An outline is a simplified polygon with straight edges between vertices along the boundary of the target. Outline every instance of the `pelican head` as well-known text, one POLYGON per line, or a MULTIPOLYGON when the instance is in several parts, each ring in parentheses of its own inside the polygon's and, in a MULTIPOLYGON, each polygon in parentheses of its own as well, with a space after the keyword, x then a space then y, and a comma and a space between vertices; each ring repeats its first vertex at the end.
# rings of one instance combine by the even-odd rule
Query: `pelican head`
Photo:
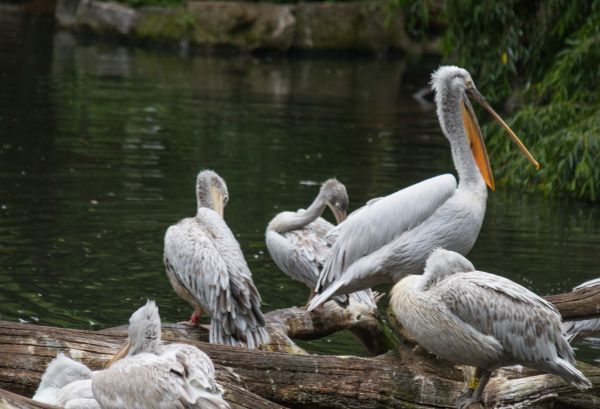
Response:
POLYGON ((223 178, 222 178, 215 172, 211 170, 204 170, 198 173, 196 183, 196 188, 198 208, 205 207, 209 208, 213 210, 223 217, 224 209, 229 199, 227 186, 223 178))
POLYGON ((331 209, 336 219, 337 224, 339 224, 345 220, 347 216, 347 212, 349 201, 347 192, 345 186, 336 179, 332 178, 323 183, 320 190, 319 195, 324 201, 327 206, 331 209))
POLYGON ((125 344, 110 361, 106 367, 110 367, 114 362, 127 355, 133 355, 144 352, 151 353, 155 352, 160 345, 161 341, 161 322, 157 306, 154 301, 148 300, 146 304, 134 312, 131 316, 129 320, 128 339, 125 344))
POLYGON ((61 388, 74 381, 91 379, 93 374, 91 370, 88 367, 81 363, 71 359, 62 353, 59 353, 48 365, 43 375, 40 383, 39 390, 49 387, 61 388))
POLYGON ((437 113, 444 133, 452 142, 452 138, 460 134, 451 129, 457 126, 450 119, 447 111, 459 104, 463 127, 468 139, 475 162, 484 180, 490 189, 494 190, 494 181, 487 153, 480 128, 469 99, 470 98, 480 103, 506 131, 526 157, 539 169, 539 164, 512 130, 495 111, 477 89, 468 71, 456 66, 442 66, 433 73, 431 84, 435 94, 437 113))
POLYGON ((427 259, 426 262, 423 275, 420 284, 420 289, 425 290, 435 283, 442 280, 446 277, 456 273, 475 271, 475 268, 471 262, 459 253, 440 248, 433 250, 427 259))

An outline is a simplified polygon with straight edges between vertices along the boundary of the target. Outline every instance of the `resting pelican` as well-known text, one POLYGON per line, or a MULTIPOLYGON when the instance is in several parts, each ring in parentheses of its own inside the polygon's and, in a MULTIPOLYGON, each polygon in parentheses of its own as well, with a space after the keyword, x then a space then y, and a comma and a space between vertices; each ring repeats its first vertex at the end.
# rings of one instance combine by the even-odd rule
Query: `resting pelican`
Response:
POLYGON ((214 379, 214 367, 210 358, 196 347, 184 344, 173 344, 163 345, 161 338, 161 322, 156 304, 149 300, 145 305, 133 313, 129 321, 128 340, 124 346, 111 361, 107 369, 97 372, 92 381, 92 390, 94 396, 103 409, 157 409, 180 408, 215 409, 230 409, 229 404, 223 400, 221 391, 214 379))
POLYGON ((44 403, 64 407, 84 409, 85 408, 100 408, 92 397, 90 403, 86 399, 91 397, 89 393, 92 389, 89 389, 93 373, 87 366, 68 357, 61 352, 47 366, 37 390, 32 399, 44 403), (88 389, 82 388, 80 387, 87 384, 88 389))
POLYGON ((261 298, 252 280, 252 276, 239 245, 233 234, 223 219, 223 211, 228 199, 228 191, 224 180, 213 171, 205 170, 197 174, 196 190, 198 210, 195 217, 183 219, 167 229, 164 241, 164 262, 169 280, 178 295, 192 305, 195 309, 189 322, 196 324, 203 310, 211 315, 209 342, 232 345, 244 345, 251 349, 268 342, 269 337, 264 327, 265 323, 261 308, 261 298))
POLYGON ((432 80, 439 121, 443 132, 450 143, 453 160, 459 177, 458 185, 454 176, 448 174, 435 177, 411 186, 385 197, 372 200, 349 216, 347 220, 336 228, 338 236, 320 276, 317 287, 318 295, 310 302, 309 311, 315 308, 333 295, 344 294, 371 287, 382 282, 396 282, 408 274, 417 274, 421 272, 428 254, 436 247, 443 247, 466 255, 473 246, 479 233, 485 213, 487 194, 486 184, 494 191, 494 183, 482 135, 468 97, 473 98, 489 111, 537 168, 539 165, 510 128, 495 112, 476 88, 467 70, 453 66, 443 66, 433 73, 432 80))
MULTIPOLYGON (((335 179, 330 179, 323 183, 317 196, 307 210, 302 209, 295 212, 286 211, 278 214, 270 221, 266 231, 265 238, 268 251, 278 268, 291 278, 308 286, 311 291, 308 301, 313 297, 319 274, 329 254, 330 248, 335 239, 326 238, 326 234, 335 226, 320 217, 326 207, 330 208, 333 213, 338 224, 345 221, 349 202, 345 186, 335 179)), ((370 290, 356 294, 358 299, 370 306, 376 306, 370 290)), ((346 302, 345 296, 341 296, 339 302, 346 302)))
POLYGON ((476 367, 475 375, 469 382, 465 392, 459 399, 457 408, 467 408, 471 404, 481 400, 481 395, 493 371, 498 368, 517 364, 558 375, 581 390, 591 387, 590 381, 576 368, 573 351, 563 334, 560 315, 553 305, 525 288, 505 278, 476 270, 468 260, 458 253, 437 248, 427 259, 423 275, 409 275, 393 286, 390 302, 397 319, 414 337, 417 342, 432 353, 452 362, 476 367))
MULTIPOLYGON (((577 338, 591 336, 596 336, 600 334, 600 318, 589 319, 576 321, 568 321, 564 322, 564 328, 567 334, 567 337, 570 343, 577 338)), ((583 288, 586 288, 600 285, 600 278, 597 278, 583 283, 573 288, 573 291, 583 288)))

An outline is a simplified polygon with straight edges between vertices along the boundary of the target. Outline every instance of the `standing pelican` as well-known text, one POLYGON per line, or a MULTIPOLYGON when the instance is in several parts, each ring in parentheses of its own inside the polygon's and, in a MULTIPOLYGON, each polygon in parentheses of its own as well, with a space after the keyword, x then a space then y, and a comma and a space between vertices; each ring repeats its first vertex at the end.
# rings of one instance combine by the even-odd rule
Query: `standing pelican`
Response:
POLYGON ((228 191, 224 180, 213 171, 203 170, 197 176, 196 188, 197 202, 197 212, 195 217, 183 219, 167 229, 164 241, 164 262, 169 280, 178 295, 196 308, 189 322, 196 324, 203 310, 211 315, 210 342, 231 345, 244 345, 251 349, 257 348, 260 344, 267 343, 269 338, 264 326, 265 322, 260 308, 261 298, 252 280, 252 276, 239 245, 233 234, 223 219, 223 211, 228 199, 228 191))
POLYGON ((48 365, 43 375, 39 386, 35 394, 31 399, 41 402, 58 406, 67 409, 100 409, 99 405, 94 398, 91 389, 91 380, 94 373, 85 365, 70 358, 62 353, 59 353, 48 365))
POLYGON ((230 409, 229 404, 223 400, 221 391, 214 379, 214 367, 210 358, 196 347, 185 344, 163 344, 161 338, 161 322, 157 307, 153 301, 148 301, 146 305, 134 312, 129 321, 128 340, 124 346, 111 361, 107 369, 97 372, 92 381, 92 390, 94 396, 103 409, 168 409, 172 408, 219 409, 230 409))
POLYGON ((397 319, 414 337, 419 344, 434 354, 452 362, 476 367, 475 375, 469 382, 465 392, 459 399, 457 408, 467 408, 471 404, 481 400, 481 395, 493 371, 498 368, 517 364, 558 375, 581 390, 591 387, 590 381, 576 368, 573 351, 563 334, 560 315, 553 305, 525 288, 505 278, 476 270, 468 260, 458 253, 437 248, 427 259, 423 275, 410 275, 401 280, 392 289, 390 303, 397 319))
MULTIPOLYGON (((571 342, 579 337, 598 336, 600 333, 600 318, 589 319, 574 321, 568 321, 564 322, 564 328, 567 334, 567 339, 571 342)), ((600 278, 596 278, 583 283, 573 288, 573 291, 584 288, 594 287, 600 285, 600 278)))
MULTIPOLYGON (((308 286, 311 291, 308 301, 313 297, 319 274, 324 264, 334 240, 326 235, 334 226, 327 221, 320 217, 326 207, 330 208, 333 213, 338 224, 345 221, 349 202, 345 186, 335 179, 330 179, 323 183, 317 196, 307 210, 302 209, 295 212, 286 211, 278 214, 271 220, 267 228, 265 236, 266 243, 269 253, 279 269, 291 278, 308 286)), ((357 294, 357 298, 371 306, 376 306, 370 290, 357 294)), ((344 303, 345 298, 339 300, 344 303)))
POLYGON ((467 254, 473 246, 479 233, 485 213, 487 194, 486 184, 494 191, 494 183, 482 135, 468 97, 475 99, 504 127, 510 136, 533 163, 539 165, 510 128, 495 112, 476 88, 467 70, 453 66, 443 66, 433 73, 432 80, 439 121, 443 132, 450 143, 453 159, 459 178, 458 186, 454 176, 448 174, 435 177, 411 186, 385 197, 372 200, 349 216, 346 221, 334 229, 338 235, 329 258, 320 275, 317 288, 319 295, 312 299, 308 311, 312 310, 333 295, 344 294, 371 287, 382 282, 396 282, 408 274, 416 274, 422 271, 427 256, 436 246, 467 254))

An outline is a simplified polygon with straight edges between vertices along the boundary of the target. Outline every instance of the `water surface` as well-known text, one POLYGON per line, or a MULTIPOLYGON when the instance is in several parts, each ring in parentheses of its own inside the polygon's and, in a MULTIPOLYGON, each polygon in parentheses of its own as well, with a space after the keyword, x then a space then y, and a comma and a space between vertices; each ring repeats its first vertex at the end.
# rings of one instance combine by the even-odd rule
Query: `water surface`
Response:
MULTIPOLYGON (((0 14, 0 249, 0 318, 68 327, 98 329, 121 324, 148 298, 156 299, 166 322, 186 319, 192 309, 171 290, 162 265, 163 232, 171 223, 195 213, 194 183, 197 171, 212 167, 226 179, 231 199, 225 214, 244 251, 267 310, 305 303, 309 290, 278 272, 267 253, 262 235, 269 220, 279 211, 306 207, 316 195, 319 183, 333 175, 347 185, 353 210, 372 197, 384 195, 431 176, 453 171, 449 150, 431 106, 417 104, 411 94, 426 82, 436 61, 412 59, 400 60, 257 59, 250 57, 190 57, 167 51, 124 48, 117 45, 78 41, 68 34, 55 32, 51 21, 0 14)), ((490 193, 486 218, 477 244, 469 256, 477 268, 506 276, 541 294, 561 292, 597 275, 600 234, 598 210, 588 204, 550 200, 499 186, 496 193, 490 193)), ((340 334, 308 345, 312 351, 341 354, 362 352, 350 335, 340 334)), ((580 356, 592 360, 597 353, 588 345, 580 356)))

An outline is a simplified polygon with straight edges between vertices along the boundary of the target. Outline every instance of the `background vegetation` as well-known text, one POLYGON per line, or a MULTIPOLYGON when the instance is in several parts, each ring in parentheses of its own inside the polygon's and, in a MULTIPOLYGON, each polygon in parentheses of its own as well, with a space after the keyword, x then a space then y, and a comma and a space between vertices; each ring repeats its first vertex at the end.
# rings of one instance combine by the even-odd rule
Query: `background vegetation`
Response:
MULTIPOLYGON (((600 19, 600 0, 494 1, 466 0, 448 0, 442 3, 441 16, 447 26, 442 36, 442 47, 445 62, 463 66, 471 72, 479 88, 493 104, 510 112, 509 122, 531 149, 542 164, 542 169, 538 172, 526 164, 518 152, 497 126, 490 126, 488 144, 498 182, 517 185, 526 190, 540 190, 548 194, 565 195, 581 199, 596 201, 600 198, 600 19)), ((441 3, 436 1, 416 0, 391 0, 393 5, 402 7, 407 16, 409 31, 413 37, 429 36, 431 12, 441 3)))

